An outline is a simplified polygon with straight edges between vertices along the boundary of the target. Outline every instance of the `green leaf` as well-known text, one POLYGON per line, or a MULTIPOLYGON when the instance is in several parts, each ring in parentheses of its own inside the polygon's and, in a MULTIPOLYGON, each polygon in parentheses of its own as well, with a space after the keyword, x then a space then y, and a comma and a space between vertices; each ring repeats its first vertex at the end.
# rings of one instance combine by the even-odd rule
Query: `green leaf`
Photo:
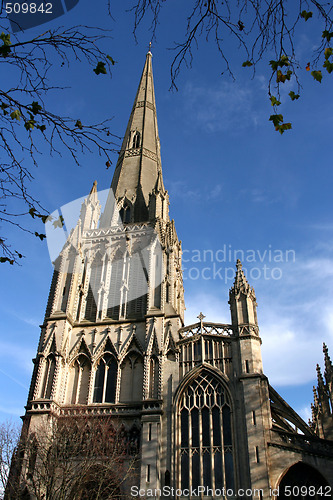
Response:
POLYGON ((300 13, 300 17, 304 18, 305 20, 306 21, 311 18, 312 18, 313 14, 311 11, 308 12, 304 10, 300 13))
POLYGON ((101 61, 100 60, 97 64, 96 68, 92 71, 94 71, 96 75, 103 74, 107 74, 107 71, 105 67, 105 63, 104 63, 101 61))
POLYGON ((76 127, 80 129, 84 128, 83 127, 82 124, 80 120, 77 120, 75 124, 75 128, 76 127))
POLYGON ((287 130, 291 129, 292 127, 291 123, 283 123, 283 115, 279 114, 280 115, 275 114, 277 115, 271 115, 269 119, 269 120, 273 122, 276 131, 280 132, 281 135, 287 130))
POLYGON ((37 125, 37 129, 41 130, 41 132, 44 132, 46 130, 46 126, 44 125, 37 125))
POLYGON ((34 218, 36 214, 36 209, 33 207, 32 206, 29 210, 29 214, 33 217, 31 218, 34 218))
POLYGON ((326 60, 323 65, 323 66, 327 71, 329 74, 332 73, 333 69, 333 63, 329 62, 331 61, 326 60))
POLYGON ((37 232, 34 233, 36 237, 39 237, 42 242, 46 237, 46 235, 45 234, 41 234, 37 232))
POLYGON ((14 110, 10 115, 12 119, 20 120, 21 114, 19 110, 14 110))
POLYGON ((277 71, 279 67, 290 66, 290 64, 289 59, 287 55, 282 55, 278 61, 272 60, 268 63, 270 64, 273 71, 277 71))
POLYGON ((279 126, 278 131, 279 131, 281 135, 285 132, 284 131, 292 129, 292 127, 291 123, 287 122, 289 123, 284 123, 279 126))
POLYGON ((280 67, 287 66, 291 65, 290 64, 288 56, 284 55, 282 55, 279 61, 279 63, 280 67))
POLYGON ((322 34, 322 38, 326 38, 326 39, 329 43, 332 37, 333 39, 333 32, 329 32, 328 30, 324 30, 322 34))
POLYGON ((299 99, 300 95, 299 94, 295 94, 295 92, 291 91, 290 91, 288 95, 289 95, 292 101, 299 99))
POLYGON ((315 71, 315 70, 311 72, 311 74, 315 80, 319 82, 320 83, 321 83, 322 77, 322 72, 320 71, 315 71))
POLYGON ((272 121, 275 127, 279 126, 280 122, 283 122, 283 115, 280 114, 270 115, 269 121, 272 121))
POLYGON ((242 67, 250 67, 254 64, 248 60, 242 63, 242 67))
POLYGON ((111 62, 112 65, 115 65, 115 61, 113 59, 110 55, 107 55, 107 59, 111 62))
POLYGON ((30 120, 25 122, 24 127, 25 127, 27 131, 32 130, 34 129, 35 125, 35 120, 30 120))
POLYGON ((10 34, 5 34, 3 31, 0 35, 0 39, 3 41, 4 45, 8 45, 7 46, 11 45, 10 36, 10 34))
POLYGON ((277 79, 276 79, 279 84, 279 82, 283 83, 287 80, 289 80, 291 79, 292 71, 290 70, 288 70, 286 74, 283 74, 281 70, 278 70, 277 73, 277 79))
POLYGON ((271 65, 273 71, 276 71, 277 70, 279 65, 278 62, 279 61, 272 60, 268 63, 271 65))
POLYGON ((270 99, 272 106, 278 106, 282 103, 281 102, 277 100, 275 96, 271 96, 270 99))
POLYGON ((10 38, 10 34, 6 34, 3 32, 0 34, 0 38, 3 42, 3 44, 0 48, 0 56, 7 57, 11 51, 10 47, 11 43, 10 38))
POLYGON ((42 110, 42 106, 39 105, 38 102, 34 101, 33 103, 32 101, 31 109, 33 114, 36 115, 42 110))

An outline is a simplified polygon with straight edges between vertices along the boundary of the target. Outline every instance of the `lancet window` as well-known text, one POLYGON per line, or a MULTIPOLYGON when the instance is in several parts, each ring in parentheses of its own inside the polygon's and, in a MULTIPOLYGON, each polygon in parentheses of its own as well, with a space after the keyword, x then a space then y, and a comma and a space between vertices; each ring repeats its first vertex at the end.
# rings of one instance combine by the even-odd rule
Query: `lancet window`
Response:
POLYGON ((223 386, 214 376, 206 372, 201 372, 186 388, 180 399, 178 414, 179 424, 179 445, 178 468, 180 480, 179 488, 183 489, 191 487, 196 488, 200 485, 213 489, 234 488, 234 469, 231 412, 231 403, 223 386))
POLYGON ((144 256, 145 250, 143 251, 134 252, 130 258, 129 267, 129 284, 130 284, 127 297, 126 317, 130 318, 142 316, 146 313, 148 285, 148 275, 144 256))
POLYGON ((67 399, 68 403, 73 404, 86 404, 87 402, 89 388, 89 384, 91 371, 91 363, 88 357, 84 354, 80 354, 78 358, 76 358, 70 369, 70 374, 67 392, 67 399))
POLYGON ((46 359, 45 365, 44 376, 43 384, 41 392, 41 397, 43 397, 49 399, 51 398, 52 389, 56 365, 56 362, 55 357, 53 353, 50 353, 46 359))
POLYGON ((117 375, 117 362, 114 356, 111 353, 107 352, 100 358, 98 365, 95 375, 94 387, 93 402, 98 403, 115 403, 117 375))
POLYGON ((149 373, 149 397, 152 398, 158 398, 159 376, 159 364, 157 356, 153 355, 150 360, 149 373))
POLYGON ((100 254, 97 254, 94 259, 91 266, 91 270, 89 284, 88 292, 86 300, 85 319, 92 321, 96 320, 98 306, 99 300, 99 291, 101 287, 102 273, 103 262, 102 262, 100 254))
POLYGON ((122 222, 125 223, 129 223, 131 219, 131 215, 130 206, 126 203, 124 203, 123 207, 120 209, 119 214, 122 222))
POLYGON ((132 144, 132 148, 139 148, 140 146, 140 132, 138 131, 136 131, 133 136, 132 144))
POLYGON ((112 319, 119 319, 120 310, 121 294, 121 289, 123 277, 124 259, 120 252, 117 252, 111 264, 111 275, 109 293, 108 297, 107 316, 112 319))
POLYGON ((120 398, 120 402, 139 401, 142 399, 143 373, 143 359, 140 353, 135 351, 131 351, 125 358, 121 366, 121 381, 120 398))

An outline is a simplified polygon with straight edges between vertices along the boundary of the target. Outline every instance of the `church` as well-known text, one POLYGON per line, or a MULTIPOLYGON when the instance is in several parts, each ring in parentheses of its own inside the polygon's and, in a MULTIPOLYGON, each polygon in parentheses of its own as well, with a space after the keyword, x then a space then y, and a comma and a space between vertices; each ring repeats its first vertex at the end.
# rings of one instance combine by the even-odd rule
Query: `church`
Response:
MULTIPOLYGON (((122 489, 123 498, 199 498, 203 499, 234 498, 332 498, 333 478, 333 365, 324 345, 325 373, 323 377, 318 366, 318 386, 314 391, 315 400, 312 409, 312 421, 306 424, 274 389, 263 372, 255 290, 248 283, 240 261, 236 261, 234 282, 229 294, 231 324, 215 323, 198 311, 198 323, 184 326, 184 292, 182 274, 182 249, 174 221, 169 218, 169 198, 163 180, 152 67, 152 53, 148 51, 103 214, 95 181, 82 206, 79 219, 56 261, 33 373, 24 422, 25 434, 38 433, 40 423, 84 414, 93 426, 95 417, 115 419, 120 422, 137 453, 136 475, 122 489)), ((22 470, 21 481, 25 488, 25 498, 37 498, 29 489, 29 476, 22 470)))

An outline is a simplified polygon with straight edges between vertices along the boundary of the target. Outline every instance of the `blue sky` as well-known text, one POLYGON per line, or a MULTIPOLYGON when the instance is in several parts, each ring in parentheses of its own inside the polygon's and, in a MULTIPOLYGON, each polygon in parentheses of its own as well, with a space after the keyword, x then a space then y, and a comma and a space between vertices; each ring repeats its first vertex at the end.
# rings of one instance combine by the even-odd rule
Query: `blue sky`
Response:
MULTIPOLYGON (((174 37, 180 39, 182 25, 182 5, 175 12, 166 11, 162 18, 157 41, 153 45, 153 65, 164 180, 170 196, 170 211, 183 244, 186 312, 186 323, 192 323, 201 310, 209 321, 229 323, 228 294, 236 258, 242 256, 249 280, 256 290, 264 369, 272 384, 304 418, 308 418, 317 361, 322 365, 322 341, 326 342, 333 356, 333 242, 331 145, 332 141, 331 80, 328 76, 319 84, 303 70, 303 88, 301 98, 293 103, 287 101, 282 110, 294 128, 280 137, 268 120, 272 110, 267 97, 267 61, 258 67, 255 78, 249 78, 249 69, 239 67, 242 60, 236 52, 236 82, 224 75, 213 46, 204 42, 195 55, 192 69, 183 69, 178 80, 178 92, 169 92, 172 51, 168 50, 174 37)), ((58 84, 72 87, 48 98, 49 106, 56 111, 61 106, 65 114, 93 122, 111 118, 111 131, 120 137, 124 134, 142 69, 150 37, 146 25, 139 30, 137 45, 132 34, 133 19, 126 6, 113 6, 114 21, 107 17, 105 4, 98 2, 93 13, 87 0, 81 0, 77 7, 63 17, 44 26, 87 24, 112 29, 112 38, 104 47, 116 61, 111 78, 96 75, 84 64, 74 63, 68 70, 55 63, 52 76, 58 84)), ((26 256, 21 268, 1 264, 0 337, 0 419, 23 415, 39 334, 39 326, 43 321, 52 272, 47 245, 28 235, 14 231, 7 234, 26 256)), ((113 167, 106 169, 104 159, 95 154, 80 155, 80 167, 75 166, 68 155, 50 158, 44 150, 30 188, 50 212, 88 193, 95 178, 100 190, 110 186, 113 167)), ((295 41, 300 48, 304 67, 316 42, 308 25, 295 41)), ((288 83, 284 95, 295 88, 288 83)))

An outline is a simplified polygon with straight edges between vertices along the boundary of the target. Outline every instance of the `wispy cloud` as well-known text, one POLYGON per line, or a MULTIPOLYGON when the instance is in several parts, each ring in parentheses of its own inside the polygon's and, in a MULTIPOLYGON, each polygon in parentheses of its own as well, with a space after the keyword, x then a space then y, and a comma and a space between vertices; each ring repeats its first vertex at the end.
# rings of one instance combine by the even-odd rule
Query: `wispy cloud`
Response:
MULTIPOLYGON (((333 299, 333 289, 332 285, 333 271, 333 258, 323 254, 313 257, 306 255, 297 255, 295 262, 284 262, 277 264, 281 267, 282 275, 281 280, 263 279, 255 281, 248 279, 255 288, 259 306, 258 311, 260 334, 263 341, 262 348, 263 364, 265 372, 272 384, 281 386, 298 385, 312 382, 316 376, 315 365, 323 363, 322 343, 326 342, 333 355, 333 312, 331 306, 333 299)), ((224 285, 216 282, 211 284, 211 292, 198 292, 192 291, 186 294, 186 323, 199 321, 195 318, 201 310, 209 321, 230 323, 230 316, 227 293, 221 293, 217 295, 216 290, 224 285)), ((263 266, 264 262, 253 264, 263 266)))
MULTIPOLYGON (((24 371, 31 374, 32 366, 31 360, 35 353, 36 350, 21 346, 16 343, 12 343, 3 341, 0 341, 0 356, 3 360, 10 359, 12 365, 15 364, 19 369, 24 371)), ((1 371, 11 378, 11 375, 1 371)))
POLYGON ((251 126, 256 126, 258 122, 258 112, 254 104, 254 98, 252 90, 237 82, 232 82, 220 81, 217 85, 203 86, 197 85, 193 82, 189 82, 185 85, 184 92, 184 100, 186 111, 186 116, 191 118, 191 124, 211 132, 217 132, 226 130, 236 125, 239 128, 243 129, 251 126))
POLYGON ((223 189, 223 184, 214 184, 214 186, 207 186, 194 189, 189 189, 189 184, 188 180, 178 180, 176 181, 168 180, 168 190, 172 198, 181 198, 187 201, 198 202, 207 202, 207 200, 214 200, 219 198, 222 193, 223 189))

